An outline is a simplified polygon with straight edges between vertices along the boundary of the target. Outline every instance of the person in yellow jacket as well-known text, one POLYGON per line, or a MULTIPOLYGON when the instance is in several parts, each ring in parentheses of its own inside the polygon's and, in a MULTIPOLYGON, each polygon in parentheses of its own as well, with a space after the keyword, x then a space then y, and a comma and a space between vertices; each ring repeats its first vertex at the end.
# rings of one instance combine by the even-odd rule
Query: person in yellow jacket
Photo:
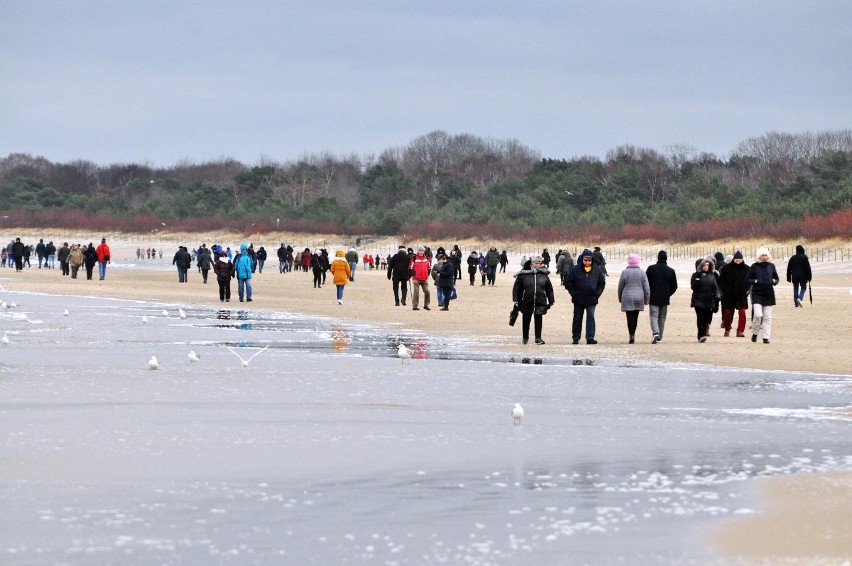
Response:
POLYGON ((337 290, 337 301, 340 306, 343 302, 343 294, 345 285, 350 281, 351 269, 349 262, 345 259, 345 254, 343 250, 337 250, 335 257, 330 266, 330 270, 333 276, 333 282, 336 286, 337 290))

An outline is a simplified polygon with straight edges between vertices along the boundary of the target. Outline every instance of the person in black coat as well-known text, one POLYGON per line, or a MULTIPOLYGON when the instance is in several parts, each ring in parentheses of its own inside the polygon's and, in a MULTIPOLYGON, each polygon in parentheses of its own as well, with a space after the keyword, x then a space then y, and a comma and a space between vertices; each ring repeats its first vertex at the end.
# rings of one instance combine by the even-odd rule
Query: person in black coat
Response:
POLYGON ((508 265, 509 260, 508 259, 507 252, 505 249, 501 251, 500 258, 500 272, 503 273, 505 272, 508 265))
POLYGON ((769 250, 765 248, 759 248, 756 253, 758 261, 752 265, 747 276, 747 283, 751 286, 752 308, 752 342, 756 342, 758 335, 762 329, 763 342, 768 344, 770 340, 773 307, 776 303, 774 290, 774 286, 780 281, 774 264, 769 261, 769 250))
POLYGON ((262 273, 263 268, 266 260, 267 260, 268 254, 264 247, 265 246, 260 246, 256 253, 257 267, 258 272, 262 273))
POLYGON ((734 312, 738 312, 738 320, 736 332, 736 337, 744 337, 746 322, 746 309, 748 305, 748 290, 747 277, 749 268, 744 262, 742 253, 738 250, 734 255, 732 261, 724 265, 720 274, 720 287, 722 294, 721 304, 723 317, 723 327, 725 331, 725 336, 729 336, 732 327, 734 312))
POLYGON ((466 261, 468 267, 468 271, 470 282, 470 286, 475 286, 475 278, 479 265, 479 256, 476 251, 472 251, 466 261))
POLYGON ((452 292, 455 282, 455 278, 456 270, 454 265, 450 262, 445 254, 438 258, 439 262, 442 262, 437 281, 436 286, 441 288, 444 298, 443 305, 440 310, 447 311, 452 297, 452 292))
POLYGON ((522 312, 522 340, 524 344, 528 344, 530 323, 534 318, 535 343, 541 345, 545 344, 542 338, 543 317, 555 301, 552 284, 549 278, 549 271, 543 264, 543 259, 540 255, 531 259, 529 269, 523 269, 516 274, 512 294, 512 298, 515 305, 522 312))
POLYGON ((595 309, 599 299, 605 288, 606 284, 604 272, 593 261, 592 252, 586 249, 582 253, 577 265, 571 269, 565 279, 565 286, 572 298, 574 309, 572 328, 572 343, 578 345, 582 328, 584 313, 586 317, 586 344, 597 344, 595 337, 596 330, 595 319, 595 309))
POLYGON ((670 297, 677 291, 678 285, 674 269, 667 265, 667 251, 661 250, 658 254, 658 261, 647 268, 646 273, 648 279, 650 290, 649 312, 650 316, 650 321, 653 337, 652 343, 656 344, 663 339, 665 324, 667 316, 667 309, 670 302, 670 297))
POLYGON ((714 270, 714 262, 710 257, 700 263, 698 269, 691 277, 691 284, 692 294, 690 306, 694 308, 696 314, 697 336, 698 341, 702 343, 706 342, 708 330, 713 312, 717 310, 721 294, 714 270))
POLYGON ((410 268, 411 259, 405 246, 399 246, 397 253, 390 258, 387 265, 387 278, 392 281, 395 306, 400 306, 400 286, 401 288, 401 303, 404 307, 407 301, 408 283, 411 277, 410 268))
POLYGON ((14 259, 15 267, 17 272, 22 271, 23 265, 23 260, 25 252, 25 247, 20 238, 18 237, 12 245, 11 248, 11 254, 14 259))
POLYGON ((91 241, 90 244, 83 250, 84 264, 86 270, 87 280, 92 280, 93 269, 98 260, 96 250, 91 241))
POLYGON ((795 307, 802 307, 805 294, 808 285, 811 281, 812 277, 812 272, 808 257, 802 245, 796 245, 796 254, 792 256, 788 262, 787 268, 786 281, 793 283, 794 301, 795 307))
POLYGON ((173 257, 173 265, 175 265, 177 269, 180 283, 186 283, 187 281, 188 269, 190 268, 192 259, 190 254, 185 246, 179 246, 179 249, 173 257))

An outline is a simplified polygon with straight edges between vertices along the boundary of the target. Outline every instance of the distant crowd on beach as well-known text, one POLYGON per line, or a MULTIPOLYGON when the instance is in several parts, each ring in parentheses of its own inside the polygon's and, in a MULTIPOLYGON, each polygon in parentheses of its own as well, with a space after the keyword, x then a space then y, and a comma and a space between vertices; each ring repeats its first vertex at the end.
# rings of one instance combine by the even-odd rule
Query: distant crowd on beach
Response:
MULTIPOLYGON (((313 288, 322 289, 330 272, 338 305, 343 305, 345 285, 356 282, 357 270, 384 271, 391 285, 394 306, 408 306, 410 296, 412 310, 431 310, 433 287, 438 310, 447 311, 458 296, 456 288, 466 269, 469 286, 495 286, 498 273, 506 273, 509 261, 507 251, 491 246, 482 252, 470 251, 466 258, 459 246, 430 248, 400 246, 394 255, 357 250, 357 242, 347 250, 338 249, 332 258, 326 248, 298 249, 282 242, 275 252, 279 274, 295 272, 310 273, 313 288)), ((750 265, 740 251, 725 257, 721 252, 697 259, 690 280, 690 307, 695 311, 696 339, 702 344, 711 336, 713 317, 720 312, 723 336, 747 337, 746 330, 750 326, 752 342, 770 343, 775 297, 774 288, 781 279, 766 247, 758 249, 750 265)), ((568 291, 573 305, 572 343, 596 344, 595 311, 607 285, 606 256, 598 245, 575 255, 560 248, 552 258, 546 247, 540 254, 522 257, 520 270, 513 274, 510 325, 520 318, 523 344, 529 343, 531 324, 535 344, 543 344, 543 318, 556 301, 550 269, 551 263, 559 285, 568 291)), ((663 342, 669 301, 678 288, 675 270, 669 266, 666 250, 660 250, 655 262, 642 271, 640 256, 629 253, 616 288, 620 310, 625 313, 628 343, 635 344, 639 314, 648 306, 652 343, 663 342)), ((256 249, 253 243, 242 243, 237 250, 216 243, 209 247, 203 243, 192 250, 180 245, 171 260, 178 273, 178 283, 187 283, 194 262, 205 285, 211 270, 215 273, 220 302, 231 302, 231 281, 236 279, 239 302, 254 301, 253 274, 262 273, 269 257, 264 245, 256 249)), ((36 256, 38 269, 55 269, 58 262, 61 273, 75 278, 82 268, 90 280, 97 265, 100 280, 104 280, 111 255, 105 238, 98 246, 62 243, 59 247, 42 239, 33 247, 17 238, 2 249, 2 266, 20 270, 33 267, 31 257, 36 256)), ((787 264, 786 280, 793 284, 793 306, 802 309, 812 276, 809 260, 800 244, 787 264)), ((163 259, 164 248, 136 248, 136 260, 163 259)))

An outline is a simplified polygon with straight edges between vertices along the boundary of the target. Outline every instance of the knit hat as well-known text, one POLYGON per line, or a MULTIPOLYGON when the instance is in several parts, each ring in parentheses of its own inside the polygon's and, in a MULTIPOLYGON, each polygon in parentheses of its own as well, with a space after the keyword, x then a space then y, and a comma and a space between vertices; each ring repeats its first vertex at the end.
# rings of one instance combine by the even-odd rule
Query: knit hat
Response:
POLYGON ((531 263, 542 263, 543 261, 543 257, 540 255, 536 255, 531 258, 531 263))
POLYGON ((405 251, 406 249, 407 248, 403 245, 401 245, 397 248, 400 250, 401 250, 405 251))
POLYGON ((248 249, 248 245, 244 243, 240 245, 240 250, 243 251, 248 249))
POLYGON ((423 246, 418 246, 417 251, 420 252, 425 252, 425 247, 423 246))
POLYGON ((758 260, 759 260, 762 255, 766 255, 769 256, 770 254, 768 248, 764 247, 762 247, 757 249, 756 254, 755 254, 758 260))
POLYGON ((732 261, 733 257, 732 255, 728 254, 724 259, 725 263, 729 263, 732 261))
POLYGON ((638 266, 640 263, 641 259, 639 255, 637 254, 629 254, 627 258, 627 262, 629 266, 638 266))
POLYGON ((743 255, 741 251, 737 250, 733 256, 733 259, 744 259, 743 255))
POLYGON ((666 251, 662 250, 660 250, 657 257, 658 257, 658 261, 667 261, 667 255, 666 251))
POLYGON ((591 258, 592 257, 592 253, 590 250, 586 249, 584 249, 580 257, 582 258, 589 257, 591 258))

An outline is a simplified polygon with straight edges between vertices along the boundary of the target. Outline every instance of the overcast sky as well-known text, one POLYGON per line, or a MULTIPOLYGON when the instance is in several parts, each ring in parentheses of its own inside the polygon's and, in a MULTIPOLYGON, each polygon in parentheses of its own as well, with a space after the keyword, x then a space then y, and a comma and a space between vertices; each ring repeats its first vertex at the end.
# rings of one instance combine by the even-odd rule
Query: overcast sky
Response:
POLYGON ((324 1, 140 1, 0 0, 0 156, 19 151, 61 162, 82 158, 100 164, 147 161, 163 168, 187 159, 196 163, 230 156, 251 165, 265 159, 292 161, 307 153, 374 155, 437 129, 498 139, 513 138, 549 157, 605 156, 607 150, 626 143, 662 150, 675 143, 725 156, 739 141, 771 131, 796 132, 846 129, 852 125, 852 11, 851 1, 559 1, 324 1))

